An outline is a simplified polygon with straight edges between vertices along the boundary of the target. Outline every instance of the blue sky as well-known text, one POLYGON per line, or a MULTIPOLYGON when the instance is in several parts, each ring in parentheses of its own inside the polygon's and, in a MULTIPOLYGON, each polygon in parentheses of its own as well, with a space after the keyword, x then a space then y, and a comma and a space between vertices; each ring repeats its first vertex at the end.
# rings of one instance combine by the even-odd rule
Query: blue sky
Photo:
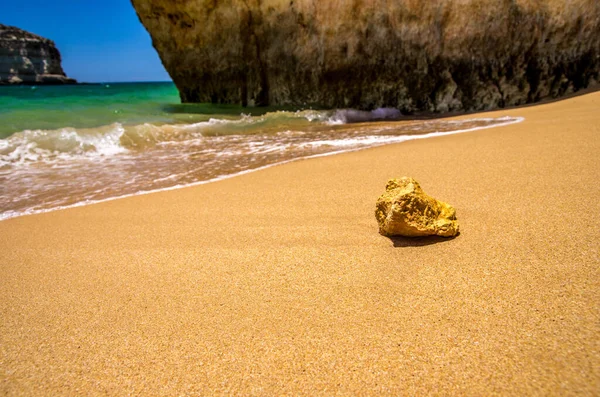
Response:
POLYGON ((18 1, 4 1, 0 11, 0 23, 15 26, 53 40, 61 53, 63 68, 68 76, 83 82, 150 81, 169 81, 170 77, 164 69, 156 52, 152 46, 150 37, 140 22, 129 0, 29 0, 22 3, 18 1))

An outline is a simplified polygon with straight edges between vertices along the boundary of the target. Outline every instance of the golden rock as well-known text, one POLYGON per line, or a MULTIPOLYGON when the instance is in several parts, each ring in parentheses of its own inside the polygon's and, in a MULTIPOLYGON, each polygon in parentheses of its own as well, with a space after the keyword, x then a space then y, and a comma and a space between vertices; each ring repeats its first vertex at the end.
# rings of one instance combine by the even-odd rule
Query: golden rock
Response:
POLYGON ((456 211, 452 206, 429 196, 424 192, 417 181, 409 177, 404 177, 400 179, 390 179, 387 184, 385 193, 381 195, 377 201, 375 214, 379 225, 379 232, 385 236, 400 236, 415 237, 436 235, 446 237, 452 237, 458 235, 459 227, 456 217, 456 211))

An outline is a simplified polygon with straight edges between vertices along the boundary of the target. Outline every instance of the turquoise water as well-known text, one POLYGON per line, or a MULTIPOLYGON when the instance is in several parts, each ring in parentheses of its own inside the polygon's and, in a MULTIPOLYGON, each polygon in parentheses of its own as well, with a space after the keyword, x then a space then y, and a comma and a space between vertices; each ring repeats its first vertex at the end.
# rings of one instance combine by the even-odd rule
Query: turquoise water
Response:
POLYGON ((0 220, 22 215, 37 213, 109 200, 120 197, 176 188, 217 180, 296 159, 335 154, 381 145, 499 126, 519 122, 520 118, 475 118, 461 121, 404 119, 396 109, 377 109, 371 112, 342 109, 321 110, 301 109, 246 108, 205 104, 180 104, 177 90, 172 83, 110 83, 94 85, 19 87, 0 86, 0 220))
POLYGON ((164 110, 165 105, 176 105, 179 101, 178 93, 173 83, 121 83, 85 85, 53 86, 0 86, 0 138, 4 138, 15 132, 31 129, 44 129, 49 130, 68 126, 77 128, 101 126, 115 122, 133 123, 151 121, 172 121, 169 113, 164 110))
MULTIPOLYGON (((130 125, 144 123, 185 123, 205 120, 215 115, 234 116, 253 111, 236 106, 222 106, 207 104, 181 104, 177 90, 173 82, 146 82, 144 83, 112 83, 81 85, 51 86, 0 86, 0 138, 5 138, 15 132, 34 129, 51 130, 65 127, 84 128, 97 127, 117 122, 130 125)), ((254 113, 263 112, 267 110, 253 109, 254 113)))

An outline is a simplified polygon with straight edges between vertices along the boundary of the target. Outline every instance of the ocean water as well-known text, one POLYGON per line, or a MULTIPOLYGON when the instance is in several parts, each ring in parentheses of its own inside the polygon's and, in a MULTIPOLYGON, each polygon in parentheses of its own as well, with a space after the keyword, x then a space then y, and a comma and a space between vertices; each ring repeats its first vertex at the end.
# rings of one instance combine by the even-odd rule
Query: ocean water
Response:
POLYGON ((346 109, 286 109, 264 108, 252 109, 230 106, 180 104, 177 91, 172 83, 111 83, 94 85, 22 87, 0 87, 0 220, 17 216, 94 203, 122 197, 210 182, 301 158, 329 155, 381 145, 499 126, 519 122, 520 118, 474 118, 460 121, 438 120, 410 120, 393 109, 377 109, 369 113, 346 109))

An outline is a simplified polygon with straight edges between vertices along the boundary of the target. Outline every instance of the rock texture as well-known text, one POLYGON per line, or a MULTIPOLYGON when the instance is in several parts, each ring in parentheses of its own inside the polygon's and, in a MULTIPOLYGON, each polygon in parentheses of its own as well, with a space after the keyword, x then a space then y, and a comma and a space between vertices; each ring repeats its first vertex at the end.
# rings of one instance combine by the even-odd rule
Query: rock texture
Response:
POLYGON ((600 0, 337 0, 131 0, 141 21, 149 32, 164 65, 178 87, 183 102, 236 103, 246 105, 297 105, 316 104, 330 108, 351 107, 370 110, 379 107, 394 107, 404 112, 427 111, 479 110, 523 104, 561 96, 598 83, 600 68, 600 0))
POLYGON ((460 230, 456 217, 456 212, 454 208, 425 194, 417 181, 409 177, 404 177, 400 179, 392 179, 388 181, 385 192, 377 201, 375 214, 379 225, 379 230, 382 235, 389 236, 403 236, 412 237, 436 235, 446 237, 456 236, 460 230))
POLYGON ((15 27, 0 24, 0 84, 73 84, 77 82, 73 79, 66 77, 61 65, 61 56, 53 41, 25 31, 15 27))

